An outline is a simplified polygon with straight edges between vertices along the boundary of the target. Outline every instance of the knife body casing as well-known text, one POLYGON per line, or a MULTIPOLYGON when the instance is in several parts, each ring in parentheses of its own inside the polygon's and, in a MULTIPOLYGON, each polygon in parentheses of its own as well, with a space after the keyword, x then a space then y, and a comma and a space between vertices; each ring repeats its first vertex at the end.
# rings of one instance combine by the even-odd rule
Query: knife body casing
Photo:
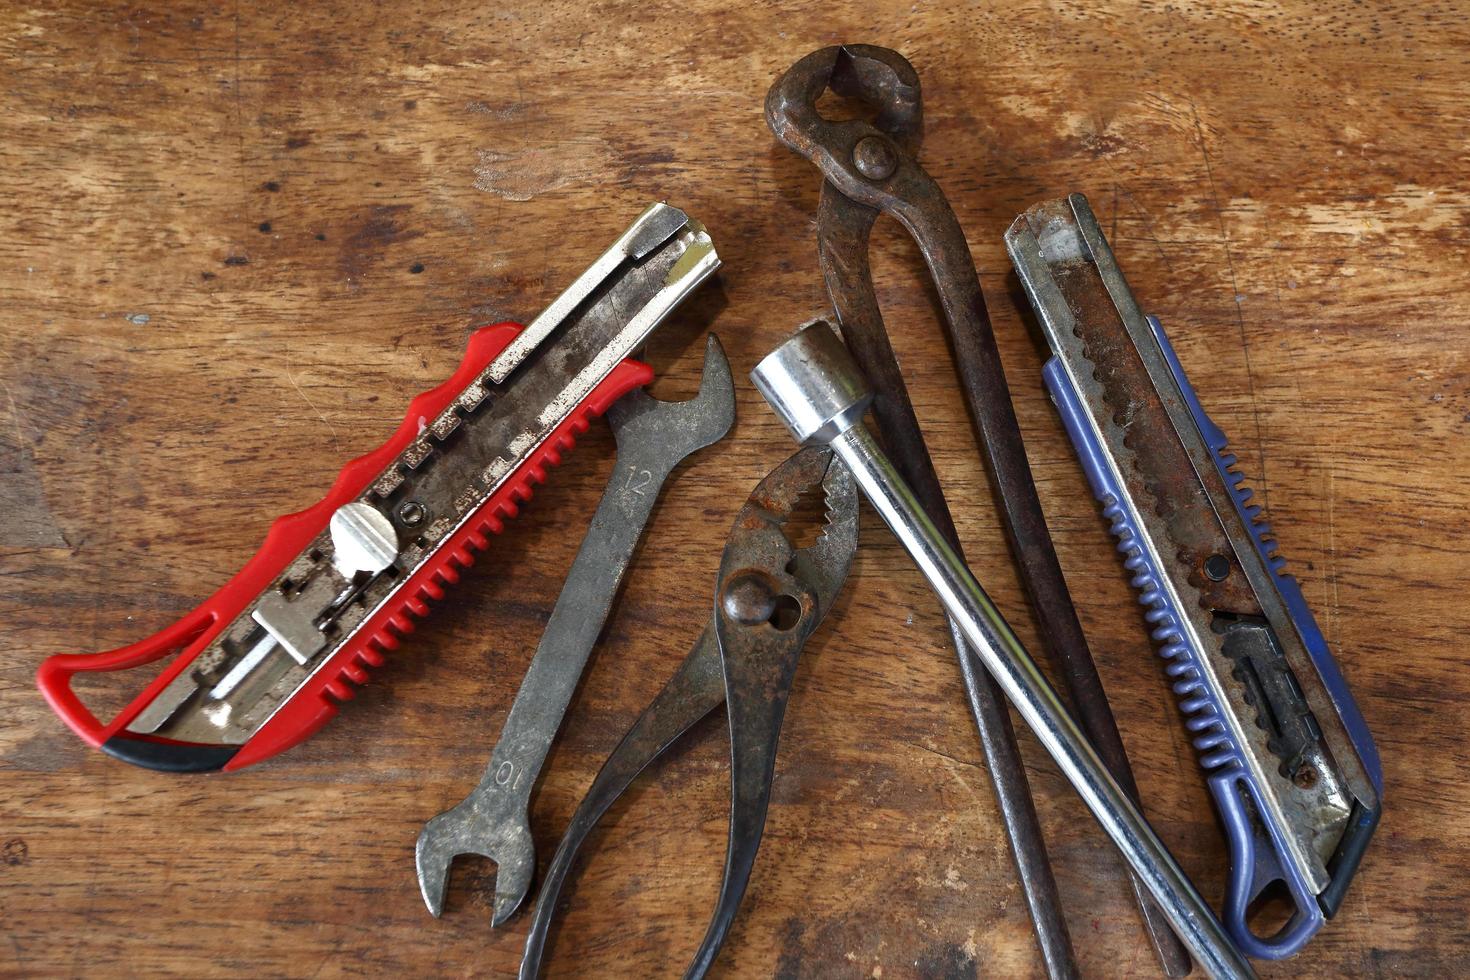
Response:
POLYGON ((1381 815, 1381 765, 1371 735, 1295 579, 1291 576, 1222 432, 1205 414, 1157 320, 1142 317, 1084 198, 1077 195, 1029 210, 1007 234, 1008 247, 1054 353, 1043 370, 1045 382, 1122 553, 1196 748, 1229 842, 1231 860, 1222 919, 1239 946, 1254 958, 1280 958, 1296 953, 1338 908, 1381 815), (1272 935, 1259 937, 1251 928, 1257 902, 1271 885, 1284 890, 1295 911, 1272 935))
POLYGON ((704 227, 677 209, 658 203, 645 210, 601 256, 529 326, 501 324, 477 330, 454 377, 413 401, 401 426, 382 447, 346 465, 323 501, 274 523, 262 547, 238 574, 186 617, 147 640, 108 653, 50 656, 38 670, 38 685, 55 711, 86 741, 119 759, 157 770, 181 772, 242 768, 297 744, 322 726, 402 641, 525 501, 593 419, 625 393, 652 380, 650 368, 628 358, 656 326, 719 265, 704 227), (176 652, 180 655, 109 722, 97 719, 70 687, 75 673, 139 668, 176 652))

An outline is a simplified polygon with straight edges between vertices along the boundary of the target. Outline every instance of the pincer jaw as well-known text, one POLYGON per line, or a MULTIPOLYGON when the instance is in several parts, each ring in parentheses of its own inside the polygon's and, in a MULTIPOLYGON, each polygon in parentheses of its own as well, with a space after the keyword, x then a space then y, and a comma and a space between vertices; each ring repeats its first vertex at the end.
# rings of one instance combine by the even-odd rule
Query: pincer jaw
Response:
POLYGON ((862 44, 846 44, 820 49, 797 62, 770 87, 765 104, 765 113, 769 127, 784 143, 811 160, 828 151, 825 145, 836 131, 846 131, 854 143, 864 135, 880 133, 906 146, 916 142, 922 121, 919 78, 910 63, 893 50, 862 44), (816 106, 819 99, 828 88, 839 95, 864 101, 877 112, 873 125, 855 121, 837 122, 824 118, 816 106))

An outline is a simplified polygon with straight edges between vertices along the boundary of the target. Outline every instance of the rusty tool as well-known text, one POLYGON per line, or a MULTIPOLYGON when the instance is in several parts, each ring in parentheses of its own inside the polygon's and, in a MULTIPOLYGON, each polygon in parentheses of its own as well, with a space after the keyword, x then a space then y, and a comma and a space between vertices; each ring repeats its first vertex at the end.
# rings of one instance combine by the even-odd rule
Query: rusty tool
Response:
POLYGON ((539 974, 549 930, 567 875, 580 847, 602 816, 645 768, 707 714, 726 704, 731 742, 731 809, 725 867, 715 911, 686 977, 701 978, 712 965, 734 919, 752 871, 768 807, 781 726, 801 648, 826 615, 845 580, 858 542, 857 489, 847 468, 826 448, 800 450, 760 482, 738 515, 722 556, 712 617, 684 662, 611 754, 576 811, 548 869, 537 902, 520 970, 521 980, 533 980, 539 974), (823 494, 827 521, 814 544, 797 550, 784 529, 801 499, 812 492, 823 494))
POLYGON ((1278 959, 1298 952, 1339 908, 1382 814, 1381 763, 1371 734, 1261 511, 1224 433, 1207 417, 1160 323, 1143 314, 1085 197, 1077 194, 1032 206, 1006 235, 1008 249, 1054 355, 1042 371, 1130 574, 1196 747, 1231 850, 1222 920, 1238 946, 1250 956, 1278 959), (1257 899, 1269 888, 1287 893, 1294 912, 1284 924, 1260 913, 1257 899))
POLYGON ((1104 763, 961 557, 946 542, 862 421, 874 394, 851 356, 828 324, 819 321, 803 329, 762 360, 750 375, 760 392, 799 444, 828 447, 848 466, 858 487, 895 535, 1011 701, 1207 973, 1216 978, 1254 978, 1251 967, 1137 807, 1108 772, 1104 763))
MULTIPOLYGON (((1012 553, 1037 616, 1045 648, 1064 677, 1076 714, 1110 770, 1137 803, 1138 795, 1119 734, 1075 612, 1045 522, 976 273, 964 234, 940 188, 914 159, 923 119, 919 80, 910 63, 893 50, 867 45, 825 47, 798 62, 771 88, 766 101, 766 120, 777 137, 816 165, 824 177, 818 212, 818 255, 839 323, 859 364, 878 391, 874 411, 880 433, 896 464, 951 547, 960 544, 879 312, 870 273, 868 247, 871 228, 881 212, 891 214, 908 230, 924 256, 937 291, 965 396, 980 439, 1012 553), (860 101, 877 113, 874 122, 826 120, 816 108, 817 99, 827 90, 860 101)), ((950 623, 958 659, 1044 959, 1052 976, 1075 974, 1076 967, 1018 751, 1000 693, 958 630, 950 623)), ((1152 941, 1168 976, 1188 974, 1189 958, 1135 878, 1132 882, 1152 941)))
POLYGON ((617 444, 617 464, 569 573, 480 782, 465 800, 427 822, 416 844, 416 868, 423 898, 433 916, 441 914, 451 862, 461 854, 476 853, 495 861, 497 868, 492 926, 500 926, 517 910, 530 888, 535 869, 535 847, 529 824, 530 797, 560 725, 666 479, 684 459, 724 437, 735 421, 735 398, 729 364, 715 334, 707 342, 701 386, 694 399, 666 402, 636 388, 607 410, 617 444))
POLYGON ((325 497, 306 510, 277 519, 254 558, 191 613, 148 639, 106 653, 53 655, 38 669, 38 685, 55 711, 88 743, 123 761, 168 772, 231 770, 254 764, 302 741, 324 725, 432 610, 568 451, 592 420, 629 391, 652 380, 652 369, 628 358, 683 299, 720 266, 705 228, 676 207, 652 204, 528 326, 502 323, 475 331, 460 367, 447 381, 413 399, 401 425, 385 444, 346 465, 325 497), (98 719, 70 686, 76 673, 132 670, 177 653, 110 723, 98 719))

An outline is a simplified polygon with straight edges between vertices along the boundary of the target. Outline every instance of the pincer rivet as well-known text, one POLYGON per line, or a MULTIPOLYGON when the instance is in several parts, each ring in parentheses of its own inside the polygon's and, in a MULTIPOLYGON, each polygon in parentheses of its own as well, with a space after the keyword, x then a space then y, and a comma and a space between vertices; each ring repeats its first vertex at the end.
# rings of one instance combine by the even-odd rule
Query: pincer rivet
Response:
POLYGON ((878 136, 870 135, 861 139, 853 149, 853 162, 857 170, 866 178, 876 181, 887 179, 895 171, 898 161, 896 153, 888 141, 878 136))

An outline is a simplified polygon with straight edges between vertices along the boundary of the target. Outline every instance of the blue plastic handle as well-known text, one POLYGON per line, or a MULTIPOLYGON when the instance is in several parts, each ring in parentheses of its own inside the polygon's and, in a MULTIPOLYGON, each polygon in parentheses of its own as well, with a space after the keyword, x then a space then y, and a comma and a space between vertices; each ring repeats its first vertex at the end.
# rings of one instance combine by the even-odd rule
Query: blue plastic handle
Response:
POLYGON ((1259 519, 1262 508, 1249 502, 1254 493, 1244 485, 1245 475, 1234 468, 1238 458, 1228 450, 1227 436, 1206 415, 1158 319, 1149 315, 1147 321, 1192 415, 1230 492, 1235 508, 1251 531, 1253 542, 1267 566, 1288 611, 1380 798, 1383 790, 1381 762, 1375 742, 1294 576, 1283 571, 1286 561, 1268 538, 1271 528, 1259 519))
MULTIPOLYGON (((1260 820, 1262 787, 1258 787, 1221 717, 1225 710, 1200 677, 1204 651, 1191 644, 1169 590, 1162 587, 1166 576, 1139 542, 1142 519, 1123 489, 1122 478, 1105 449, 1103 439, 1059 360, 1054 357, 1042 369, 1046 384, 1124 560, 1163 660, 1205 773, 1208 786, 1223 819, 1231 857, 1222 921, 1235 942, 1248 956, 1276 960, 1297 953, 1322 926, 1326 917, 1312 889, 1282 856, 1287 829, 1260 820), (1264 938, 1254 935, 1246 921, 1250 903, 1272 882, 1283 881, 1297 911, 1275 935, 1264 938)), ((1230 492, 1233 504, 1251 531, 1253 539, 1375 785, 1381 794, 1381 770, 1375 745, 1294 579, 1281 570, 1285 564, 1268 539, 1269 527, 1259 522, 1260 508, 1249 503, 1251 491, 1243 486, 1244 476, 1233 469, 1236 459, 1227 452, 1225 434, 1206 417, 1156 319, 1148 321, 1230 492)))

